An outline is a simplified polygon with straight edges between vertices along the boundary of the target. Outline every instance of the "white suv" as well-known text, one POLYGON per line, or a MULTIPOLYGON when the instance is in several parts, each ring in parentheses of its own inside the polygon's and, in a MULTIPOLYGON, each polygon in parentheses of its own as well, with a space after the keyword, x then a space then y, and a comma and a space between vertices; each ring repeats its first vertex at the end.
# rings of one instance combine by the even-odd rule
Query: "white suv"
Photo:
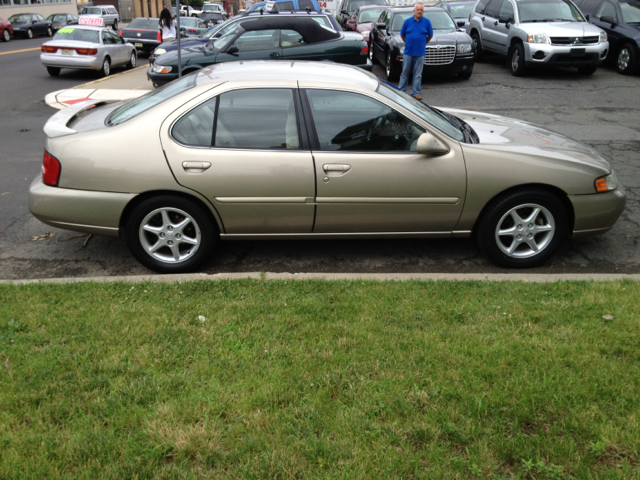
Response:
POLYGON ((103 20, 103 25, 112 27, 114 31, 118 29, 118 23, 120 20, 118 12, 115 7, 108 5, 103 6, 96 6, 83 8, 81 12, 80 17, 86 16, 95 17, 101 17, 103 20))
POLYGON ((471 14, 466 30, 476 45, 476 60, 480 60, 485 52, 493 52, 506 55, 513 75, 519 76, 524 75, 528 67, 577 67, 579 72, 589 75, 595 72, 598 65, 604 61, 609 50, 607 35, 603 30, 587 22, 577 7, 569 0, 480 0, 471 14))

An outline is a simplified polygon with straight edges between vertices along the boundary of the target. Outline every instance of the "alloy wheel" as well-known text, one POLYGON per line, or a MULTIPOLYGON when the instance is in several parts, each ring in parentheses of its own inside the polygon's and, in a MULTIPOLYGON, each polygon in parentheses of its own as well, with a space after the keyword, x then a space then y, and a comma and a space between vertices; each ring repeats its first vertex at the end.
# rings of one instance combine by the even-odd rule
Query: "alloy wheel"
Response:
POLYGON ((512 258, 527 258, 537 255, 551 243, 556 230, 555 220, 549 210, 541 205, 531 203, 516 206, 505 213, 498 222, 495 231, 495 240, 498 247, 504 254, 512 258))
POLYGON ((511 63, 512 70, 513 72, 517 72, 519 70, 520 54, 518 49, 514 47, 514 50, 512 54, 511 63))
POLYGON ((10 34, 8 30, 9 29, 5 29, 3 33, 3 38, 5 42, 9 42, 10 40, 10 34))
POLYGON ((617 62, 617 66, 619 71, 626 71, 629 66, 630 58, 631 56, 628 47, 623 47, 620 51, 618 55, 617 62))
POLYGON ((183 262, 195 255, 201 243, 201 235, 200 228, 192 216, 177 208, 166 207, 156 209, 149 213, 140 224, 139 231, 140 244, 148 255, 157 260, 164 263, 176 263, 183 262))

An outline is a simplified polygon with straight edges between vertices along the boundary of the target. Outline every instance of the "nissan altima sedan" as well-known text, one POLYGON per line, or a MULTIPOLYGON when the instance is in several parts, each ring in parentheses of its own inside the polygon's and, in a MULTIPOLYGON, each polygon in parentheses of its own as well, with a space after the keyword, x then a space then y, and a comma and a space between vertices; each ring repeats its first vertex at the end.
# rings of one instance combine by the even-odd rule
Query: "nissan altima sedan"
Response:
POLYGON ((259 239, 449 238, 474 236, 484 253, 498 265, 517 268, 532 267, 548 260, 567 238, 603 234, 613 227, 625 206, 625 194, 608 162, 594 149, 555 133, 521 121, 484 113, 430 107, 378 80, 374 75, 355 67, 317 62, 254 61, 234 62, 207 67, 134 100, 115 103, 93 100, 67 107, 47 121, 42 173, 30 186, 29 211, 46 224, 70 230, 123 237, 135 258, 157 272, 182 272, 200 269, 220 240, 259 239), (120 153, 113 156, 114 143, 120 153))

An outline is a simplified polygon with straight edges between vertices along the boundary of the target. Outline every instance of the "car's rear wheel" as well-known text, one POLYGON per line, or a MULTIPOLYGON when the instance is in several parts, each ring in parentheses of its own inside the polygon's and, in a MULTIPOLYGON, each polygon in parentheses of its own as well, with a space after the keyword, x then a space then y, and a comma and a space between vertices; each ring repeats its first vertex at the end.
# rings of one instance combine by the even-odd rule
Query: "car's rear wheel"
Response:
POLYGON ((482 48, 481 41, 478 33, 474 31, 473 33, 472 31, 471 37, 475 47, 475 61, 479 61, 483 60, 484 56, 484 52, 482 48))
POLYGON ((3 32, 3 41, 5 42, 9 42, 11 38, 9 31, 6 27, 3 32))
POLYGON ((132 51, 130 58, 130 60, 127 65, 127 69, 131 69, 135 68, 137 60, 136 52, 134 51, 132 51))
POLYGON ((524 49, 523 45, 521 43, 517 43, 512 46, 509 58, 509 62, 511 69, 512 75, 517 76, 521 76, 525 75, 526 71, 524 49))
POLYGON ((33 31, 30 27, 29 29, 28 29, 26 34, 27 38, 32 39, 33 39, 34 36, 33 31))
POLYGON ((49 74, 49 75, 54 76, 58 76, 60 73, 61 69, 58 67, 46 67, 49 74))
POLYGON ((387 80, 390 81, 396 81, 400 78, 400 73, 399 68, 395 64, 392 57, 391 50, 388 50, 386 57, 386 65, 385 65, 387 80))
POLYGON ((112 26, 113 30, 116 31, 117 31, 118 27, 118 22, 116 21, 115 20, 112 26))
POLYGON ((585 75, 592 75, 597 69, 597 65, 590 65, 586 66, 582 66, 577 69, 580 74, 585 75))
POLYGON ((476 231, 479 247, 493 262, 503 267, 518 268, 529 268, 539 265, 553 256, 569 233, 568 216, 566 208, 558 197, 547 191, 531 189, 512 193, 499 198, 489 205, 480 220, 476 231))
POLYGON ((100 71, 100 74, 105 77, 109 76, 110 72, 110 61, 108 57, 104 57, 103 63, 102 67, 100 71))
POLYGON ((375 58, 373 49, 374 47, 373 41, 372 39, 369 43, 369 49, 368 56, 372 63, 376 63, 376 59, 375 58))
POLYGON ((52 37, 53 35, 53 31, 51 27, 48 27, 47 30, 47 35, 48 37, 52 37))
POLYGON ((218 232, 210 217, 203 208, 191 201, 177 196, 166 195, 144 200, 133 209, 126 222, 125 229, 125 239, 132 254, 145 266, 159 273, 181 273, 191 271, 201 266, 209 257, 219 238, 218 232))
POLYGON ((624 44, 619 50, 616 57, 616 61, 615 65, 618 72, 625 75, 634 73, 638 67, 637 63, 638 63, 637 55, 635 49, 629 44, 624 44))

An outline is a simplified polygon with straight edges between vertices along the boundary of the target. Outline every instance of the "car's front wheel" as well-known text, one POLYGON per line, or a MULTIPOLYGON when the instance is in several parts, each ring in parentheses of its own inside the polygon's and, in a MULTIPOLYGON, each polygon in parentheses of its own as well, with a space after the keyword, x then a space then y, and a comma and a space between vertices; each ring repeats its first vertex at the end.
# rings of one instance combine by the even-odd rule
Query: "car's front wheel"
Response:
POLYGON ((3 32, 3 41, 5 42, 9 42, 11 38, 9 31, 6 27, 3 32))
POLYGON ((34 38, 34 34, 32 29, 30 28, 29 28, 26 33, 26 37, 30 39, 32 39, 34 38))
POLYGON ((369 49, 368 56, 372 63, 375 63, 376 61, 373 49, 374 47, 373 41, 372 39, 369 43, 369 49))
POLYGON ((616 70, 620 73, 625 75, 634 73, 638 67, 637 63, 638 63, 637 55, 635 50, 630 44, 625 44, 619 49, 616 59, 616 70))
POLYGON ((115 20, 112 26, 113 30, 116 31, 118 30, 118 22, 116 21, 115 20))
POLYGON ((475 47, 475 58, 474 56, 475 61, 481 61, 484 57, 484 52, 482 48, 481 41, 478 33, 474 31, 473 33, 472 31, 471 37, 475 47))
POLYGON ((529 268, 539 265, 553 256, 569 233, 568 216, 567 210, 559 198, 552 193, 542 190, 524 190, 500 197, 488 206, 478 223, 476 234, 479 247, 493 262, 503 267, 516 268, 529 268))
POLYGON ((48 27, 47 30, 47 35, 48 37, 52 37, 53 35, 53 31, 51 27, 48 27))
POLYGON ((392 53, 389 49, 386 56, 386 67, 385 65, 387 80, 390 81, 397 81, 400 76, 400 70, 393 60, 392 53))
POLYGON ((182 273, 192 271, 202 265, 209 257, 219 238, 217 230, 210 217, 203 208, 191 201, 178 196, 164 195, 142 201, 134 208, 125 223, 125 239, 132 254, 145 266, 159 273, 182 273))
POLYGON ((512 75, 517 76, 523 76, 526 72, 524 48, 521 43, 517 43, 512 46, 509 58, 510 62, 511 71, 512 75))

